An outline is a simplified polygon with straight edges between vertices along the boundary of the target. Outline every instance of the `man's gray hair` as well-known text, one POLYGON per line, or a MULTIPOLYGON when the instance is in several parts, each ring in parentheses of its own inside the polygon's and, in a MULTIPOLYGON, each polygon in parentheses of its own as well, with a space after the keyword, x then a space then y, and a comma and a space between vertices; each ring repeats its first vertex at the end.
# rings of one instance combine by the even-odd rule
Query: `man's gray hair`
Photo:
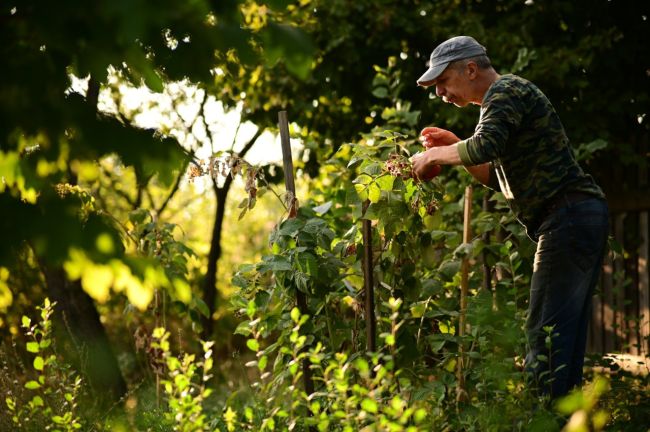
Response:
POLYGON ((448 67, 456 69, 464 67, 470 62, 474 62, 478 67, 480 69, 487 69, 492 68, 491 62, 487 55, 480 55, 478 56, 472 57, 459 60, 452 62, 448 67))

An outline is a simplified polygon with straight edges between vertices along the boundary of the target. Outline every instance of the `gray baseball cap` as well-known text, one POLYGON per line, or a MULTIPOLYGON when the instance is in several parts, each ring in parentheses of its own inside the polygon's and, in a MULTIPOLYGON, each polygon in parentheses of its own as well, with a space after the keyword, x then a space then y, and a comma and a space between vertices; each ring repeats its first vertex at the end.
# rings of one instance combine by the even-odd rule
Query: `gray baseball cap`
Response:
POLYGON ((449 39, 443 42, 435 48, 431 55, 429 63, 429 69, 417 80, 417 84, 421 86, 429 86, 446 68, 450 62, 463 59, 482 55, 486 55, 486 49, 473 38, 469 36, 458 36, 449 39))

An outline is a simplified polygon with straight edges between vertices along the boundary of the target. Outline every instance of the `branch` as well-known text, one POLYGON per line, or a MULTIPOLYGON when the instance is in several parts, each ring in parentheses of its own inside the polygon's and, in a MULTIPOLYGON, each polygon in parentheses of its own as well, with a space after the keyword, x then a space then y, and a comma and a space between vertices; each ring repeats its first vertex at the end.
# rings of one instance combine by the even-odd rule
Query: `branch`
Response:
MULTIPOLYGON (((189 166, 190 160, 184 165, 179 174, 173 187, 167 197, 162 204, 155 212, 160 216, 167 206, 175 194, 178 190, 183 177, 184 172, 188 164, 189 166)), ((194 157, 194 153, 192 151, 192 157, 194 157)))
POLYGON ((239 152, 239 158, 243 158, 246 154, 252 147, 265 130, 266 129, 260 128, 259 127, 253 136, 246 144, 243 149, 239 152))
POLYGON ((110 171, 106 169, 100 164, 100 166, 103 170, 107 177, 110 183, 110 190, 114 191, 118 195, 125 199, 131 207, 136 207, 136 201, 131 197, 123 190, 116 187, 116 182, 110 171))
POLYGON ((100 89, 100 83, 90 76, 87 89, 86 98, 88 102, 93 108, 95 111, 97 110, 98 100, 100 89))

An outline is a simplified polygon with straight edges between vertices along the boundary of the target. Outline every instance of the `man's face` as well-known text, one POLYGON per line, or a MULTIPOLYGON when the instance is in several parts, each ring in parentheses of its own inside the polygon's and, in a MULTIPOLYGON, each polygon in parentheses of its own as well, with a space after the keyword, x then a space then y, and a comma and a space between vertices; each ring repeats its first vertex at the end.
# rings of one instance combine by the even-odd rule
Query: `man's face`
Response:
POLYGON ((466 66, 450 66, 433 82, 437 96, 442 98, 444 102, 451 103, 459 107, 465 107, 471 102, 469 98, 470 82, 466 73, 466 66))

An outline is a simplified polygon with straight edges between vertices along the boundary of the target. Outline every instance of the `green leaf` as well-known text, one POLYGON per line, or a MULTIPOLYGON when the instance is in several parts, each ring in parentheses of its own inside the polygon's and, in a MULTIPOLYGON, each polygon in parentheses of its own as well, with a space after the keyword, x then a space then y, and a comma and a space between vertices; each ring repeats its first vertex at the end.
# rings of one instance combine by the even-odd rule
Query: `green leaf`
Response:
POLYGON ((369 185, 368 190, 368 199, 369 199, 371 203, 378 203, 381 197, 381 190, 377 183, 374 182, 369 185))
POLYGON ((415 318, 419 318, 423 316, 426 310, 427 304, 427 302, 419 302, 414 304, 413 304, 410 309, 411 311, 411 315, 415 318))
POLYGON ((370 175, 366 174, 361 174, 352 182, 356 185, 367 185, 371 183, 373 179, 370 175))
POLYGON ((41 387, 41 383, 40 385, 37 381, 31 380, 26 383, 24 387, 31 390, 37 389, 41 387))
POLYGON ((449 280, 453 279, 454 275, 457 274, 460 269, 460 265, 461 265, 460 261, 456 260, 450 261, 444 261, 440 266, 438 270, 445 280, 449 280))
POLYGON ((31 320, 29 317, 25 316, 23 316, 22 319, 22 326, 26 328, 29 328, 31 324, 31 320))
POLYGON ((361 405, 362 409, 367 412, 373 413, 377 413, 378 411, 378 407, 377 402, 373 400, 368 398, 366 398, 362 401, 361 405))
POLYGON ((192 297, 192 306, 200 312, 203 316, 207 318, 210 316, 210 312, 207 304, 201 299, 197 297, 192 297))
POLYGON ((38 342, 32 342, 27 342, 26 347, 27 351, 33 353, 38 353, 39 351, 39 346, 38 342))
POLYGON ((273 272, 286 271, 292 270, 292 266, 288 259, 284 257, 276 255, 268 261, 273 272))
POLYGON ((245 336, 251 335, 252 331, 249 325, 250 321, 244 321, 240 323, 239 323, 237 327, 234 332, 234 334, 239 334, 245 336))
POLYGON ((297 262, 301 271, 304 273, 314 277, 318 275, 318 263, 316 257, 310 252, 304 252, 298 254, 297 258, 297 262))
POLYGON ((42 371, 44 367, 44 359, 40 356, 36 356, 33 362, 33 365, 36 370, 42 371))
POLYGON ((248 339, 247 342, 247 347, 253 351, 255 352, 259 351, 259 344, 257 340, 255 339, 248 339))
POLYGON ((395 177, 394 177, 390 175, 386 175, 376 178, 376 182, 379 186, 382 191, 388 191, 386 192, 392 191, 394 183, 395 177))
POLYGON ((368 199, 368 190, 366 186, 362 184, 355 184, 354 187, 360 199, 360 200, 364 201, 368 199))
POLYGON ((295 307, 291 310, 290 315, 292 320, 297 324, 300 318, 300 312, 298 308, 296 307, 295 307))
POLYGON ((307 34, 299 28, 287 25, 270 22, 267 26, 259 32, 263 42, 264 55, 268 65, 273 66, 279 61, 283 61, 290 72, 301 79, 306 79, 311 69, 314 48, 307 34))
POLYGON ((313 211, 321 215, 325 214, 332 207, 333 203, 333 201, 329 201, 319 206, 315 207, 312 208, 313 211))
POLYGON ((261 357, 258 363, 258 367, 260 371, 262 371, 266 368, 268 361, 268 357, 265 355, 261 357))
POLYGON ((376 87, 372 92, 373 96, 374 96, 381 99, 384 98, 386 98, 388 96, 388 92, 387 88, 382 86, 383 87, 376 87))
POLYGON ((442 382, 438 381, 431 381, 414 390, 412 394, 413 401, 419 401, 431 399, 431 398, 435 401, 441 402, 445 398, 446 392, 446 387, 442 382))
POLYGON ((377 176, 382 173, 382 171, 383 167, 381 163, 377 162, 369 162, 371 163, 364 164, 362 168, 362 172, 370 176, 377 176))
POLYGON ((566 414, 570 414, 584 407, 585 405, 583 393, 579 391, 570 394, 561 399, 557 404, 557 408, 561 413, 566 414))

